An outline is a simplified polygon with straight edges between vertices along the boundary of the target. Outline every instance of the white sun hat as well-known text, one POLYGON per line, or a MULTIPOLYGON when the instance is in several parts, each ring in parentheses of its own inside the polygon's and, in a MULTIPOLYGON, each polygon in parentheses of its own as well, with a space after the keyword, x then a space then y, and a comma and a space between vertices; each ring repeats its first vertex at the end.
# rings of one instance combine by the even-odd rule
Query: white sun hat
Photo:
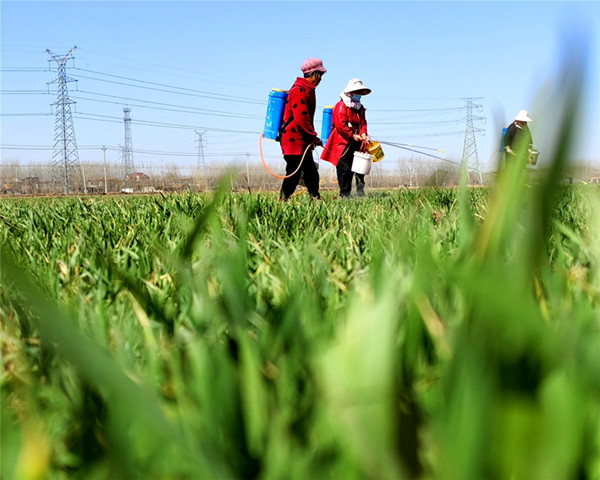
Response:
POLYGON ((372 92, 370 88, 365 87, 360 79, 351 79, 343 91, 343 93, 358 93, 362 95, 367 95, 372 92))
POLYGON ((515 118, 515 121, 527 122, 531 122, 532 120, 528 115, 528 111, 524 110, 521 110, 517 115, 515 118))

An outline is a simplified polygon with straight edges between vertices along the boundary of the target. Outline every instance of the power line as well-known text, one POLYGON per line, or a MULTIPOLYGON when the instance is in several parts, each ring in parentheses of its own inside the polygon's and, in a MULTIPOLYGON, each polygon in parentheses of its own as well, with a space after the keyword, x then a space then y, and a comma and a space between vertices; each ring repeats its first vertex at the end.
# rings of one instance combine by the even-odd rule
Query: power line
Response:
POLYGON ((92 80, 101 82, 150 90, 192 97, 207 98, 215 100, 226 101, 230 102, 262 105, 266 105, 266 101, 260 101, 235 97, 231 97, 219 94, 209 92, 205 93, 197 90, 183 88, 149 82, 139 81, 139 82, 164 86, 165 88, 159 88, 142 85, 134 85, 127 83, 86 76, 84 75, 72 75, 76 78, 92 80), (179 89, 183 91, 174 91, 171 89, 179 89), (196 92, 201 92, 203 93, 194 93, 196 92))
POLYGON ((4 117, 23 116, 51 116, 54 114, 47 112, 45 113, 0 113, 0 116, 4 117))
MULTIPOLYGON (((52 150, 54 147, 50 145, 30 145, 8 144, 0 145, 0 149, 9 150, 52 150)), ((78 150, 82 150, 95 149, 101 148, 101 145, 78 145, 78 150)), ((110 149, 113 148, 118 151, 118 147, 106 147, 110 149)))
MULTIPOLYGON (((133 153, 141 155, 173 156, 176 157, 198 157, 198 152, 177 152, 143 149, 132 149, 133 153)), ((54 148, 51 146, 47 146, 37 145, 33 146, 23 145, 0 145, 0 149, 7 150, 30 150, 49 151, 54 148)), ((78 150, 96 150, 104 148, 111 151, 122 152, 122 148, 119 146, 93 145, 79 145, 78 150)), ((202 155, 209 157, 240 156, 245 156, 248 151, 241 151, 237 152, 219 152, 203 153, 202 155)), ((281 159, 281 156, 269 155, 265 155, 265 157, 281 159)))
POLYGON ((94 59, 97 63, 115 66, 121 68, 125 66, 132 69, 155 74, 159 73, 180 78, 191 78, 188 74, 192 73, 196 82, 196 76, 205 77, 214 82, 215 80, 222 84, 226 83, 231 84, 249 86, 257 86, 262 88, 262 84, 252 84, 247 79, 243 82, 234 80, 230 75, 223 74, 219 75, 213 70, 198 72, 197 70, 181 68, 181 65, 176 66, 170 65, 166 73, 164 64, 157 64, 153 62, 142 61, 138 58, 128 58, 80 48, 80 51, 84 51, 96 55, 113 58, 126 61, 125 65, 117 63, 112 63, 94 59), (182 72, 186 74, 185 76, 175 72, 182 72), (153 68, 146 68, 148 66, 153 68))
POLYGON ((164 87, 189 92, 193 92, 208 95, 212 95, 216 97, 222 97, 221 100, 236 101, 245 101, 252 103, 266 104, 266 101, 260 101, 246 97, 242 97, 217 93, 213 92, 170 85, 161 83, 121 76, 112 74, 74 67, 74 70, 82 71, 95 74, 137 82, 139 83, 164 87))
MULTIPOLYGON (((210 92, 143 80, 84 69, 76 67, 72 69, 136 82, 144 84, 153 85, 179 90, 175 92, 167 91, 169 93, 190 95, 189 91, 194 92, 194 96, 201 96, 219 100, 258 104, 265 104, 265 102, 247 98, 220 94, 210 92)), ((372 112, 395 113, 405 113, 404 118, 413 118, 423 116, 431 116, 454 112, 464 109, 464 107, 452 107, 447 108, 405 109, 371 109, 372 112)), ((424 126, 438 126, 457 122, 448 120, 432 122, 408 122, 404 121, 370 122, 375 125, 396 125, 417 128, 424 126)), ((212 113, 216 116, 223 116, 235 118, 244 118, 259 119, 260 116, 239 114, 215 110, 197 109, 197 111, 204 111, 208 113, 212 113)), ((133 99, 94 92, 77 90, 82 93, 113 98, 126 99, 128 104, 132 100, 161 106, 161 102, 153 102, 140 99, 133 99)), ((166 107, 173 107, 173 109, 164 109, 162 110, 186 113, 189 109, 194 111, 194 107, 190 107, 165 103, 162 103, 166 107), (184 109, 183 111, 174 109, 184 109)), ((148 88, 141 85, 133 85, 120 82, 112 82, 107 80, 84 76, 79 77, 83 78, 129 86, 136 88, 148 88)), ((80 100, 84 99, 92 101, 101 101, 94 99, 88 99, 84 97, 76 97, 80 100)), ((164 89, 150 88, 154 90, 165 91, 164 89)), ((16 90, 10 93, 17 93, 16 90)))
MULTIPOLYGON (((112 78, 136 82, 142 85, 134 85, 126 83, 114 81, 72 73, 70 74, 75 78, 82 78, 138 88, 143 88, 184 95, 196 96, 224 101, 253 104, 266 105, 266 101, 259 100, 247 97, 237 96, 202 90, 155 82, 117 75, 76 67, 71 67, 69 71, 79 71, 112 78), (143 85, 151 85, 155 87, 163 87, 159 89, 148 87, 144 87, 143 85), (163 90, 166 89, 177 90, 173 91, 163 90)), ((48 69, 36 67, 3 67, 0 71, 6 73, 18 72, 22 73, 29 72, 48 72, 48 69)))
MULTIPOLYGON (((113 102, 106 100, 95 99, 77 95, 70 95, 71 99, 90 101, 94 102, 118 105, 128 104, 128 105, 142 108, 179 113, 188 113, 202 115, 206 115, 230 118, 250 119, 257 120, 263 117, 255 115, 200 108, 154 101, 113 95, 78 89, 77 93, 125 100, 125 102, 113 102), (149 105, 135 104, 131 102, 141 102, 149 105), (163 107, 156 107, 151 105, 158 105, 163 107), (174 108, 162 108, 164 107, 172 107, 174 108)), ((0 91, 0 94, 50 94, 50 92, 41 90, 21 91, 13 90, 11 91, 0 91)), ((3 114, 7 116, 11 114, 3 114)))
POLYGON ((5 73, 10 73, 41 72, 47 72, 50 70, 48 69, 37 67, 2 67, 1 69, 0 67, 0 72, 5 73))
POLYGON ((445 132, 433 133, 411 133, 410 135, 411 139, 413 137, 423 138, 428 137, 442 137, 449 136, 464 135, 465 131, 463 130, 458 130, 454 131, 445 132))
POLYGON ((380 112, 403 113, 413 113, 417 112, 421 113, 428 112, 434 113, 449 112, 455 112, 460 111, 464 109, 464 107, 459 107, 444 108, 422 109, 376 109, 370 108, 369 111, 372 112, 380 112))
MULTIPOLYGON (((157 110, 184 113, 189 113, 201 115, 207 115, 231 118, 254 119, 260 119, 261 117, 254 115, 242 114, 238 114, 231 112, 226 112, 215 110, 203 109, 195 107, 190 107, 182 105, 177 105, 140 99, 135 99, 128 97, 124 97, 106 94, 78 90, 78 93, 82 93, 126 100, 128 105, 144 108, 157 110), (166 107, 176 107, 174 108, 166 108, 135 104, 131 102, 140 102, 155 105, 162 105, 166 107)), ((115 102, 78 96, 73 96, 70 98, 75 98, 79 100, 84 100, 102 103, 122 105, 125 102, 115 102)))
MULTIPOLYGON (((201 108, 175 104, 114 95, 85 90, 80 90, 79 87, 76 91, 80 94, 93 95, 124 100, 130 105, 145 108, 154 108, 145 105, 134 105, 130 102, 139 102, 173 108, 155 108, 159 110, 186 113, 211 114, 224 117, 237 118, 260 119, 261 116, 201 108)), ((383 109, 369 109, 373 113, 407 113, 408 115, 401 116, 402 119, 409 118, 431 117, 464 110, 464 107, 457 108, 435 109, 407 109, 403 110, 383 109)), ((413 125, 416 123, 422 125, 433 125, 458 122, 461 120, 445 120, 425 122, 419 122, 393 121, 371 121, 370 125, 413 125)), ((51 92, 44 90, 0 90, 0 94, 6 95, 33 94, 50 94, 51 92)), ((71 95, 72 99, 85 100, 110 104, 122 104, 122 102, 112 102, 71 95)))
POLYGON ((0 90, 0 94, 4 95, 11 94, 41 94, 48 95, 51 93, 47 90, 0 90))
MULTIPOLYGON (((136 125, 161 127, 170 128, 192 130, 196 129, 201 130, 230 133, 251 134, 259 135, 261 133, 257 131, 246 131, 230 129, 217 128, 195 125, 178 124, 159 122, 140 120, 132 120, 132 124, 136 125)), ((83 120, 101 121, 114 123, 116 122, 120 123, 122 121, 120 118, 111 116, 81 112, 77 112, 73 115, 83 120)))
POLYGON ((418 122, 374 122, 370 121, 368 125, 392 125, 407 126, 411 127, 418 128, 433 126, 450 125, 455 124, 460 122, 460 118, 456 120, 444 120, 440 121, 418 122))

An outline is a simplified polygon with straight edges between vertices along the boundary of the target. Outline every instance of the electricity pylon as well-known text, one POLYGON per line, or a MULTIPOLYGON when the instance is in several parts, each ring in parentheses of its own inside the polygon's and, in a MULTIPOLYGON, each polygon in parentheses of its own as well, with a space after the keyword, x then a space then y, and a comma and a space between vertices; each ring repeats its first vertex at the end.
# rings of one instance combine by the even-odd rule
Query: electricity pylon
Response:
POLYGON ((122 163, 124 172, 124 176, 134 173, 133 150, 132 146, 131 127, 131 120, 130 113, 131 109, 128 107, 123 108, 124 114, 124 145, 122 155, 122 163))
POLYGON ((205 161, 203 143, 203 136, 206 132, 198 132, 200 131, 195 130, 195 132, 198 136, 198 167, 202 169, 203 173, 204 172, 205 166, 205 161))
POLYGON ((467 105, 466 126, 462 161, 462 165, 467 168, 467 172, 470 169, 475 171, 478 176, 479 184, 483 183, 476 145, 475 136, 476 133, 485 134, 484 130, 479 128, 474 127, 474 120, 485 121, 485 117, 473 116, 473 109, 475 108, 481 111, 483 106, 473 103, 474 100, 478 100, 484 97, 472 97, 470 98, 465 98, 467 105))
POLYGON ((53 175, 62 181, 65 195, 74 187, 75 179, 82 181, 83 179, 78 153, 71 111, 71 104, 76 103, 70 99, 68 94, 67 83, 75 80, 67 77, 65 64, 72 56, 76 46, 74 46, 65 56, 57 56, 48 49, 46 51, 58 65, 58 71, 57 78, 49 83, 57 83, 57 103, 51 104, 56 106, 54 145, 52 164, 53 175))
POLYGON ((200 132, 196 130, 194 131, 198 136, 198 166, 204 181, 204 189, 206 190, 208 186, 208 181, 206 171, 205 159, 203 143, 203 137, 206 132, 200 132))

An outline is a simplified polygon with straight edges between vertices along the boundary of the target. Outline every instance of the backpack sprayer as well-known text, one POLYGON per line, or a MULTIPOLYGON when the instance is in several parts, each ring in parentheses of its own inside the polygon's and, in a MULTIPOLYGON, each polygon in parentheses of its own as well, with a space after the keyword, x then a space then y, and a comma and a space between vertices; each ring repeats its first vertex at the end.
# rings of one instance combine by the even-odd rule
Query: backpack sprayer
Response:
POLYGON ((324 145, 326 144, 328 138, 331 133, 333 126, 333 106, 325 106, 323 110, 322 125, 321 139, 324 145))
POLYGON ((293 176, 299 171, 303 163, 305 157, 311 146, 312 145, 308 145, 304 152, 297 169, 289 175, 282 176, 275 173, 268 167, 264 159, 262 148, 262 139, 265 138, 278 142, 281 140, 281 135, 285 129, 283 122, 283 117, 289 93, 289 91, 278 89, 272 89, 269 95, 264 129, 259 138, 259 150, 262 162, 267 172, 276 178, 281 179, 285 179, 293 176))
MULTIPOLYGON (((528 164, 533 166, 537 164, 537 161, 540 153, 536 146, 532 144, 530 144, 527 151, 528 155, 528 164)), ((505 138, 508 127, 504 127, 502 130, 502 133, 499 150, 499 153, 505 153, 505 138)))
POLYGON ((288 95, 288 91, 277 89, 272 89, 269 95, 263 135, 264 138, 279 142, 280 140, 283 120, 283 116, 288 95))
MULTIPOLYGON (((380 143, 375 141, 369 141, 364 147, 364 152, 356 151, 353 160, 352 171, 361 174, 368 174, 370 171, 372 162, 378 162, 384 158, 384 154, 380 143)), ((323 110, 322 125, 322 130, 321 139, 325 145, 331 132, 333 127, 333 106, 325 106, 323 110)))

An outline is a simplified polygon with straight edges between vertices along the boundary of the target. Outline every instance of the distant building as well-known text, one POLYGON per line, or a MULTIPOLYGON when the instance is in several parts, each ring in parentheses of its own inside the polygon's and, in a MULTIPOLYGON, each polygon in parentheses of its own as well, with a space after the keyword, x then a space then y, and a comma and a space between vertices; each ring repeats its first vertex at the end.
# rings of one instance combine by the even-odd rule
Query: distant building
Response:
POLYGON ((129 179, 136 181, 140 181, 150 179, 150 177, 144 173, 140 172, 135 172, 127 175, 126 178, 129 179))
POLYGON ((40 178, 37 176, 30 176, 22 179, 21 188, 22 193, 31 195, 40 193, 40 178))
POLYGON ((106 189, 105 186, 105 180, 103 176, 99 178, 93 179, 86 181, 86 188, 88 193, 93 194, 102 194, 106 191, 107 193, 114 192, 118 192, 121 187, 121 180, 116 178, 110 177, 106 177, 106 189))
POLYGON ((21 186, 22 181, 16 178, 2 178, 0 181, 3 194, 18 194, 22 193, 21 186))
POLYGON ((125 178, 121 191, 124 193, 130 193, 137 192, 148 193, 156 191, 153 184, 151 177, 146 174, 142 172, 136 172, 128 174, 125 178))

